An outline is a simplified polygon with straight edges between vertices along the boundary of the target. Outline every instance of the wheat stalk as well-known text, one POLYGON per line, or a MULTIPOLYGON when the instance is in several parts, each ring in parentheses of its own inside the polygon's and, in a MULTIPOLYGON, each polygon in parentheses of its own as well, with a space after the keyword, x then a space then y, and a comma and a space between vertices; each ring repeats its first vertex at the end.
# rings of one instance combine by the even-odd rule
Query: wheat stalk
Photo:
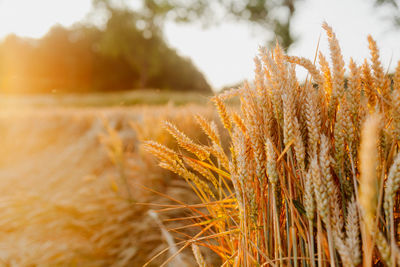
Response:
POLYGON ((319 53, 319 67, 306 58, 287 56, 277 43, 273 50, 260 49, 259 54, 255 59, 255 83, 245 82, 241 88, 229 91, 213 98, 225 132, 229 134, 228 142, 222 139, 215 124, 197 115, 196 119, 211 144, 207 146, 198 144, 168 123, 166 128, 177 140, 179 145, 190 153, 191 157, 167 150, 158 144, 148 143, 148 150, 154 153, 161 161, 161 165, 179 174, 196 187, 196 191, 208 212, 207 218, 197 225, 204 231, 201 242, 219 255, 226 266, 280 265, 343 266, 371 266, 374 262, 383 261, 390 264, 400 261, 399 252, 396 242, 394 219, 398 219, 394 200, 400 185, 398 146, 400 123, 400 63, 397 68, 393 80, 393 90, 389 91, 390 79, 383 73, 375 40, 369 37, 372 67, 366 60, 360 67, 351 58, 348 66, 349 72, 346 83, 345 74, 345 65, 336 35, 327 23, 322 23, 329 42, 331 67, 323 55, 319 53), (313 82, 299 82, 296 76, 295 64, 304 67, 310 74, 313 82), (240 99, 240 108, 234 105, 228 107, 224 100, 235 96, 240 99), (224 154, 226 144, 230 143, 230 154, 224 154), (223 184, 216 177, 223 177, 229 181, 223 184), (213 191, 221 192, 216 199, 213 191), (386 177, 385 189, 381 188, 386 177), (214 188, 206 188, 210 183, 214 188))

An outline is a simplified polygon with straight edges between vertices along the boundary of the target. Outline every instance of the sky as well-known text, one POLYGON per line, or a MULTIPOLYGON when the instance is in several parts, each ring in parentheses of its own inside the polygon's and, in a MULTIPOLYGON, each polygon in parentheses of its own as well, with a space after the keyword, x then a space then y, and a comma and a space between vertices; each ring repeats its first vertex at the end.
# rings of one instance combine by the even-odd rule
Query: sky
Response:
MULTIPOLYGON (((290 49, 289 54, 306 57, 313 60, 319 38, 320 42, 319 48, 328 58, 329 52, 326 37, 323 33, 321 26, 323 21, 327 21, 333 28, 339 40, 346 63, 351 56, 357 63, 361 63, 364 58, 369 57, 367 35, 371 34, 379 44, 383 66, 388 69, 393 70, 400 57, 400 30, 391 30, 391 25, 388 18, 392 11, 390 8, 377 8, 373 6, 373 0, 303 0, 297 5, 296 14, 293 20, 293 33, 299 37, 298 42, 290 49)), ((202 71, 213 88, 217 90, 224 86, 233 85, 245 79, 252 80, 254 67, 253 60, 257 53, 259 46, 264 44, 265 35, 250 29, 247 25, 232 23, 225 23, 215 27, 204 29, 198 25, 178 25, 170 22, 165 25, 165 35, 169 44, 178 50, 181 55, 190 57, 196 66, 202 71)), ((52 25, 57 24, 69 26, 85 18, 91 7, 91 0, 0 0, 0 39, 11 32, 21 36, 38 38, 44 35, 52 25)), ((300 78, 305 76, 305 72, 300 70, 299 74, 300 78)))

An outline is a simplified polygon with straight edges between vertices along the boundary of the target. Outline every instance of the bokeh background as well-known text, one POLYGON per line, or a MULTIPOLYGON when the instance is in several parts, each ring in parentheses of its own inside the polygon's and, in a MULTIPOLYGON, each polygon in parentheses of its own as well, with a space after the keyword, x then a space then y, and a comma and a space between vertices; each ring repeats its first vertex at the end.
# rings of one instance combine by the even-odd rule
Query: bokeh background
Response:
POLYGON ((400 57, 399 38, 399 9, 397 0, 356 0, 352 1, 282 0, 277 1, 263 0, 234 1, 222 0, 215 1, 199 0, 178 1, 168 0, 132 0, 128 1, 94 0, 53 1, 49 0, 28 1, 22 0, 1 0, 0 4, 1 72, 1 92, 11 93, 117 91, 138 88, 153 88, 186 91, 217 91, 252 78, 253 64, 252 60, 260 46, 269 46, 277 41, 291 53, 313 59, 317 49, 326 50, 327 44, 324 38, 319 41, 322 21, 326 21, 333 26, 341 42, 345 59, 352 57, 357 61, 368 56, 368 48, 365 41, 368 34, 372 34, 380 43, 384 66, 390 71, 394 68, 393 63, 400 57))
MULTIPOLYGON (((326 20, 334 29, 341 44, 346 63, 351 56, 358 65, 368 56, 367 34, 373 34, 381 50, 383 65, 390 74, 400 58, 400 2, 395 0, 130 0, 0 0, 0 265, 9 266, 141 266, 163 251, 149 266, 158 266, 173 253, 171 247, 199 231, 191 226, 192 221, 181 219, 192 215, 176 201, 194 205, 200 201, 183 179, 158 167, 154 158, 142 149, 143 140, 154 140, 172 148, 178 145, 163 127, 163 121, 170 121, 196 141, 207 142, 193 115, 200 115, 209 120, 215 120, 227 147, 227 142, 209 98, 217 92, 239 86, 245 79, 252 80, 254 65, 253 59, 260 47, 272 47, 278 42, 287 52, 313 60, 317 50, 329 55, 326 38, 322 33, 321 24, 326 20), (156 210, 159 217, 149 216, 149 210, 156 210)), ((170 266, 195 266, 191 250, 185 250, 170 266)), ((203 251, 208 263, 218 266, 219 262, 209 251, 203 251)), ((298 69, 299 80, 304 80, 306 73, 298 69)), ((232 102, 230 108, 237 109, 237 103, 232 102)))

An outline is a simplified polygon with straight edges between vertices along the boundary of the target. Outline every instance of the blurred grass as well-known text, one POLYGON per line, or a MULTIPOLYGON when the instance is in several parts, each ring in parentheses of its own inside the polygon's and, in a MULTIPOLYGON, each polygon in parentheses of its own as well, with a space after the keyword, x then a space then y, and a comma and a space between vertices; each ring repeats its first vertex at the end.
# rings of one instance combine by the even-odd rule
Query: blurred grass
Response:
POLYGON ((118 106, 149 105, 160 105, 171 104, 175 106, 180 106, 190 103, 204 105, 208 102, 211 95, 188 92, 184 92, 162 91, 154 89, 155 90, 141 90, 107 93, 64 94, 60 94, 56 93, 50 94, 22 95, 0 95, 0 107, 24 106, 39 107, 47 106, 76 107, 95 107, 118 106))

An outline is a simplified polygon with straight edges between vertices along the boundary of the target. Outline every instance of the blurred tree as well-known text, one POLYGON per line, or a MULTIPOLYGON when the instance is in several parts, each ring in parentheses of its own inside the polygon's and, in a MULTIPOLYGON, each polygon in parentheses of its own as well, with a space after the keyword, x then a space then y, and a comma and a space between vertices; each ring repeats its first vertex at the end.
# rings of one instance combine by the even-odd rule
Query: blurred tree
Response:
POLYGON ((394 10, 393 9, 393 14, 391 18, 393 23, 396 28, 400 29, 400 1, 398 0, 373 0, 375 1, 375 5, 383 6, 386 5, 391 6, 394 10))
POLYGON ((136 25, 139 19, 136 13, 130 10, 116 9, 112 8, 109 10, 111 14, 106 26, 104 33, 100 41, 100 51, 107 56, 115 58, 121 57, 125 58, 132 68, 140 74, 139 85, 142 88, 147 88, 149 79, 150 79, 160 71, 160 62, 162 59, 160 52, 164 45, 163 41, 155 34, 138 29, 136 25))
POLYGON ((196 69, 191 61, 181 57, 165 43, 161 28, 152 15, 149 17, 147 12, 137 12, 125 6, 112 6, 108 0, 95 0, 95 7, 106 9, 109 15, 104 32, 99 42, 100 48, 100 52, 107 57, 118 58, 124 58, 135 72, 139 74, 139 83, 132 85, 135 87, 146 88, 150 86, 154 86, 158 88, 166 88, 182 90, 211 91, 210 87, 200 72, 196 69))
POLYGON ((42 39, 21 38, 11 34, 0 43, 0 91, 7 93, 44 93, 83 92, 124 90, 153 88, 186 91, 211 92, 211 88, 203 76, 189 60, 180 56, 172 49, 168 47, 162 39, 156 36, 146 36, 132 24, 131 13, 117 12, 112 16, 104 29, 82 25, 77 25, 71 29, 67 29, 61 26, 54 26, 42 39))
MULTIPOLYGON (((291 28, 292 19, 295 13, 295 2, 300 0, 217 0, 211 2, 207 0, 191 0, 187 1, 171 0, 144 0, 145 10, 155 18, 159 17, 172 19, 178 22, 190 22, 198 20, 202 21, 205 26, 219 23, 228 20, 238 21, 244 23, 255 25, 264 31, 272 33, 271 37, 267 41, 274 44, 277 40, 284 48, 288 49, 295 41, 291 28)), ((162 21, 162 19, 157 19, 154 21, 162 21)))
MULTIPOLYGON (((178 22, 195 22, 200 21, 205 26, 209 26, 230 20, 253 25, 266 32, 270 33, 270 37, 267 41, 274 44, 277 40, 286 49, 290 47, 296 40, 291 30, 291 25, 292 19, 295 13, 295 3, 301 0, 216 0, 212 1, 206 0, 141 0, 141 6, 139 11, 138 9, 144 27, 151 32, 162 31, 162 26, 166 20, 172 20, 178 22)), ((93 0, 95 6, 101 6, 111 9, 117 6, 128 8, 127 3, 130 1, 93 0)))

